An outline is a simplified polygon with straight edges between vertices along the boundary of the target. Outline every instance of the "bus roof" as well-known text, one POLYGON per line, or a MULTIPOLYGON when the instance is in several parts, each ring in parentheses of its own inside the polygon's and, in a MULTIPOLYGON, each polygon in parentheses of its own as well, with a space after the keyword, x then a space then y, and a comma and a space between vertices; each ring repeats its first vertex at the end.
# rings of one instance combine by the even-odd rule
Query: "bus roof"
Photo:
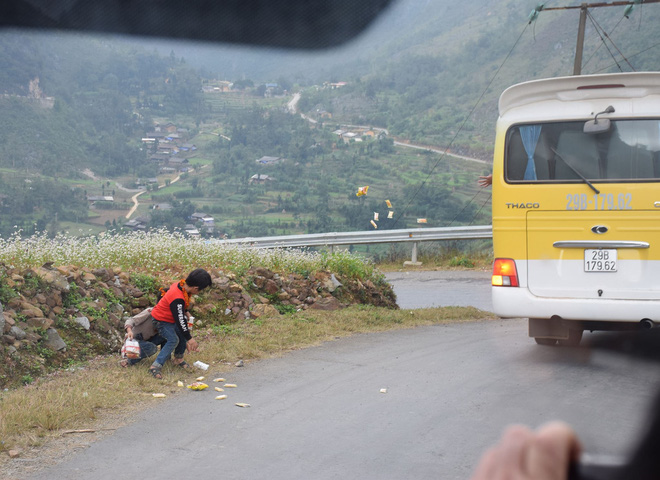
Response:
MULTIPOLYGON (((502 93, 499 100, 499 112, 500 118, 515 109, 528 110, 523 107, 534 105, 537 109, 541 104, 549 102, 554 105, 553 112, 557 115, 562 115, 562 111, 556 108, 558 102, 566 105, 570 102, 600 100, 644 98, 653 95, 660 95, 660 72, 630 72, 622 73, 560 77, 530 81, 511 86, 502 93)), ((549 112, 536 111, 544 116, 549 112)))

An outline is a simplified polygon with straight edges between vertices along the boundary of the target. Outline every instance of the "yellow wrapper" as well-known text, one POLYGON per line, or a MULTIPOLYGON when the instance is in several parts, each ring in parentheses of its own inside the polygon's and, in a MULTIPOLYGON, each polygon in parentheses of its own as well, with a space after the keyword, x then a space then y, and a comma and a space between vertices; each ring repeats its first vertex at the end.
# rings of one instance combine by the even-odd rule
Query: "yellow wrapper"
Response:
POLYGON ((165 398, 166 396, 165 394, 161 393, 154 393, 151 395, 155 398, 165 398))
POLYGON ((387 201, 386 199, 386 204, 388 208, 392 208, 392 205, 389 199, 387 201))
POLYGON ((200 382, 204 380, 206 378, 203 376, 199 376, 201 377, 197 377, 196 380, 196 381, 200 382))
POLYGON ((215 382, 224 382, 227 381, 223 378, 216 378, 212 381, 215 382))
POLYGON ((372 226, 376 229, 378 228, 377 224, 373 221, 375 220, 371 220, 370 222, 372 226))
POLYGON ((357 191, 356 196, 360 196, 367 195, 367 194, 369 187, 369 186, 358 187, 358 193, 357 191))
POLYGON ((379 214, 378 212, 374 212, 374 221, 379 221, 379 214))
POLYGON ((215 397, 216 400, 222 400, 227 398, 227 395, 220 395, 215 397))
POLYGON ((203 390, 209 387, 208 386, 208 385, 204 383, 199 382, 195 382, 190 385, 187 386, 188 389, 199 391, 199 390, 203 390))
POLYGON ((425 224, 427 223, 427 219, 425 218, 418 218, 417 221, 417 223, 421 224, 425 224))
POLYGON ((219 387, 215 387, 215 389, 214 387, 215 391, 222 392, 224 391, 224 389, 219 387))
POLYGON ((184 385, 182 381, 178 381, 177 384, 178 387, 183 387, 184 385))
POLYGON ((393 211, 389 211, 388 213, 388 217, 386 218, 391 219, 393 218, 394 211, 393 213, 393 211))
POLYGON ((222 385, 226 388, 235 388, 238 386, 235 384, 230 384, 229 383, 222 385))

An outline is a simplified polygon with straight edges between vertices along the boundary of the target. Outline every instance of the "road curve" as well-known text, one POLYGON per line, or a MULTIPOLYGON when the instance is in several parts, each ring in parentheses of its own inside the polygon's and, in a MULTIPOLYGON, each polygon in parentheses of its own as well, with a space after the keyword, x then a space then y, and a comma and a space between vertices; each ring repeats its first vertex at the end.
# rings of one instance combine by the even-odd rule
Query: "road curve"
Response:
POLYGON ((660 364, 648 364, 626 354, 587 348, 593 337, 613 334, 593 334, 582 348, 539 347, 527 338, 525 321, 516 319, 483 321, 359 335, 291 353, 281 358, 252 362, 223 375, 238 388, 225 390, 227 400, 215 400, 216 391, 185 392, 154 402, 154 409, 140 414, 133 424, 123 427, 60 464, 30 476, 24 471, 20 478, 39 480, 55 478, 109 480, 140 477, 147 471, 153 478, 200 478, 289 480, 298 479, 467 479, 485 448, 497 439, 506 425, 518 422, 534 426, 555 418, 570 422, 576 429, 588 453, 615 455, 626 451, 645 425, 642 416, 660 374, 660 364), (250 404, 250 408, 238 408, 237 402, 250 404))

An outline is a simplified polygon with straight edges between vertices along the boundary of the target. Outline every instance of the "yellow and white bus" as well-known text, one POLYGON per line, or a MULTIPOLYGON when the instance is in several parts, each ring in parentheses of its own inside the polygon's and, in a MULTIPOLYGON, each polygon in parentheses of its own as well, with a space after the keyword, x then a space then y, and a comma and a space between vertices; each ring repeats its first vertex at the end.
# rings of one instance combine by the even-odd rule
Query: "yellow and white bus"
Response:
POLYGON ((492 280, 492 296, 495 313, 502 317, 529 317, 529 335, 542 345, 578 345, 584 330, 615 330, 651 328, 660 323, 660 73, 648 72, 564 77, 526 82, 508 88, 500 96, 493 169, 493 237, 495 257, 492 280))

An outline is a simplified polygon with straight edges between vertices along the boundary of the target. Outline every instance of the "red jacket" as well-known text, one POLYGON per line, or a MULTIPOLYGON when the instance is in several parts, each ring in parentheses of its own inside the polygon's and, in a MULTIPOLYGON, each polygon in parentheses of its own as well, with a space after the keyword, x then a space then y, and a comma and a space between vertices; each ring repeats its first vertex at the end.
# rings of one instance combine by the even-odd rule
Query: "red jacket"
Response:
POLYGON ((175 323, 178 328, 186 339, 190 340, 192 337, 188 327, 187 318, 185 314, 186 308, 184 294, 178 281, 171 285, 169 289, 152 310, 151 315, 156 320, 169 323, 175 323))

